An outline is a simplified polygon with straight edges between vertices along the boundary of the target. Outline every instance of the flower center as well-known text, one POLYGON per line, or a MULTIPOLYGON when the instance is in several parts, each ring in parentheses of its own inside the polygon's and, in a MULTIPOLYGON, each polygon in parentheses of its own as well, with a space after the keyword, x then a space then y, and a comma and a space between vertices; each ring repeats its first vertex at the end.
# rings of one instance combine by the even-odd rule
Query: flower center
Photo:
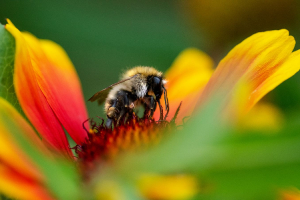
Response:
MULTIPOLYGON (((112 129, 107 128, 104 124, 104 119, 100 118, 103 122, 98 123, 91 119, 86 120, 83 124, 83 128, 86 122, 89 122, 91 126, 90 130, 85 129, 88 134, 88 140, 84 144, 75 146, 74 149, 78 156, 78 160, 79 166, 85 178, 88 178, 90 172, 94 170, 99 164, 113 162, 114 158, 121 153, 126 151, 141 150, 160 142, 163 136, 172 128, 176 128, 175 121, 180 108, 180 104, 173 118, 171 121, 161 120, 156 121, 149 116, 148 112, 145 112, 143 117, 139 118, 134 112, 128 113, 126 118, 121 119, 120 123, 112 129)), ((166 118, 161 116, 160 118, 166 118)))

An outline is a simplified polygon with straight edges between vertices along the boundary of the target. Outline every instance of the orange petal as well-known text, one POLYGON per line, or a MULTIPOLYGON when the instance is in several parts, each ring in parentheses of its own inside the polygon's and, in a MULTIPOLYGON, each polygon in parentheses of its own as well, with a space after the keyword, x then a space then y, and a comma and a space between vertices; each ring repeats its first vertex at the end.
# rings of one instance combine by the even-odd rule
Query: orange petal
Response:
POLYGON ((285 80, 294 74, 299 70, 299 64, 292 66, 298 62, 297 57, 298 53, 291 55, 295 42, 293 37, 289 35, 287 30, 278 30, 258 33, 253 35, 245 40, 228 53, 228 54, 219 64, 215 72, 202 93, 199 104, 201 105, 211 97, 215 92, 220 91, 225 92, 224 101, 226 101, 230 108, 229 110, 236 109, 238 115, 244 114, 261 98, 268 92, 285 80))
POLYGON ((45 60, 39 60, 40 56, 38 55, 43 53, 36 49, 32 49, 20 31, 14 27, 14 26, 8 19, 8 24, 4 27, 15 37, 16 43, 15 63, 14 82, 15 90, 19 101, 23 110, 31 122, 42 136, 45 142, 55 149, 70 157, 74 157, 69 147, 68 142, 63 129, 53 110, 50 106, 45 96, 40 88, 40 84, 38 81, 38 66, 45 67, 44 61, 49 62, 45 60))
POLYGON ((38 137, 31 127, 15 109, 15 108, 2 98, 0 98, 0 174, 0 192, 1 192, 15 198, 28 199, 50 199, 48 194, 40 184, 45 181, 45 178, 39 169, 21 148, 21 144, 24 139, 30 141, 31 144, 35 146, 36 151, 42 152, 47 156, 51 156, 50 153, 38 137), (15 136, 12 132, 20 134, 15 136))
POLYGON ((257 102, 266 94, 270 91, 274 89, 276 87, 281 83, 292 76, 297 72, 299 71, 300 67, 300 50, 297 50, 291 54, 281 66, 279 66, 277 70, 269 77, 265 80, 252 92, 247 105, 248 109, 250 109, 257 102))
POLYGON ((4 165, 0 162, 0 192, 10 197, 19 199, 23 199, 38 200, 42 199, 45 200, 49 200, 53 199, 48 191, 46 191, 44 187, 37 181, 23 174, 17 173, 19 172, 15 170, 4 165))
MULTIPOLYGON (((170 107, 170 111, 167 119, 169 120, 172 119, 181 101, 183 102, 176 120, 177 124, 181 122, 184 117, 191 115, 195 107, 202 90, 210 78, 213 71, 213 62, 211 58, 203 52, 194 48, 190 48, 185 50, 181 52, 165 75, 167 82, 166 86, 167 88, 168 96, 170 107)), ((157 109, 154 116, 157 120, 159 117, 159 109, 157 109)))
POLYGON ((22 134, 35 146, 37 150, 49 155, 49 153, 40 140, 34 131, 26 121, 22 117, 7 101, 0 97, 0 147, 1 145, 0 152, 0 161, 8 166, 10 166, 16 170, 22 172, 27 175, 31 177, 35 177, 35 179, 42 179, 42 176, 38 169, 24 152, 19 146, 17 142, 20 142, 20 138, 12 135, 11 132, 12 129, 16 129, 20 130, 20 134, 22 134))
POLYGON ((87 135, 81 124, 88 118, 80 82, 79 83, 79 78, 74 67, 68 57, 66 53, 60 46, 53 42, 48 40, 42 40, 38 41, 33 35, 25 34, 24 36, 32 48, 38 49, 39 44, 44 54, 37 60, 41 61, 36 65, 37 80, 42 91, 51 107, 61 123, 76 143, 80 144, 86 141, 87 135))

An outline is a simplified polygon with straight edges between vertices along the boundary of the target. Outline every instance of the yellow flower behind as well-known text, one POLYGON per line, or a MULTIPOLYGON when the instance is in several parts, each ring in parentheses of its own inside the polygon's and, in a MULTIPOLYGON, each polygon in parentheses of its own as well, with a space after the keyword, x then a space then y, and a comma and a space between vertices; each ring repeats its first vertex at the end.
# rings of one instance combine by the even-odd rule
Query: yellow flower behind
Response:
POLYGON ((244 116, 239 119, 238 126, 238 128, 244 131, 247 130, 251 130, 270 133, 268 132, 274 132, 279 131, 282 127, 284 123, 284 116, 280 109, 271 103, 259 102, 244 116))
POLYGON ((161 200, 170 200, 189 199, 199 192, 199 188, 198 181, 194 176, 190 175, 166 175, 150 174, 146 174, 141 176, 139 180, 139 187, 142 194, 150 199, 161 200))

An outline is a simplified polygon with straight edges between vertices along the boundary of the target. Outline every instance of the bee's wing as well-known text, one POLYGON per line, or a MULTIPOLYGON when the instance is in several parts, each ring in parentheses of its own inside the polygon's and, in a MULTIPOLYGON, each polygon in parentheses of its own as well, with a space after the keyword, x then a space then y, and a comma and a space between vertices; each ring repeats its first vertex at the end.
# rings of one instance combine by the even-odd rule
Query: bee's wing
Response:
POLYGON ((111 85, 108 87, 94 94, 88 101, 95 102, 93 101, 98 100, 98 104, 102 104, 105 100, 108 95, 110 90, 115 86, 119 84, 129 80, 135 77, 136 75, 133 76, 128 78, 120 81, 111 85))
POLYGON ((105 100, 107 96, 109 93, 109 92, 112 88, 112 86, 110 86, 94 94, 88 101, 95 102, 93 101, 98 100, 98 104, 102 104, 105 100))

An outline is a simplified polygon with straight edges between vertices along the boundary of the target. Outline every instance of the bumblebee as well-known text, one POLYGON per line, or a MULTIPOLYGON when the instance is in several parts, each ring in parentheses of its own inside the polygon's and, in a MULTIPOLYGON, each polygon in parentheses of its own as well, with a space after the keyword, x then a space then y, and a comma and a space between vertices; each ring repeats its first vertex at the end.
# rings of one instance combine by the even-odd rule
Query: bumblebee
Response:
POLYGON ((139 66, 131 69, 125 72, 122 76, 120 81, 94 94, 89 100, 89 101, 93 102, 97 100, 99 104, 105 103, 105 107, 104 109, 107 116, 106 127, 111 128, 113 122, 115 126, 118 125, 121 118, 125 116, 126 113, 132 112, 134 107, 141 104, 145 106, 145 112, 150 112, 149 116, 151 119, 156 108, 158 103, 160 111, 160 120, 163 120, 163 114, 162 107, 160 101, 162 94, 164 94, 165 106, 166 112, 165 119, 169 111, 169 104, 167 96, 167 90, 165 89, 165 85, 166 81, 163 76, 163 73, 158 71, 152 67, 139 66))

